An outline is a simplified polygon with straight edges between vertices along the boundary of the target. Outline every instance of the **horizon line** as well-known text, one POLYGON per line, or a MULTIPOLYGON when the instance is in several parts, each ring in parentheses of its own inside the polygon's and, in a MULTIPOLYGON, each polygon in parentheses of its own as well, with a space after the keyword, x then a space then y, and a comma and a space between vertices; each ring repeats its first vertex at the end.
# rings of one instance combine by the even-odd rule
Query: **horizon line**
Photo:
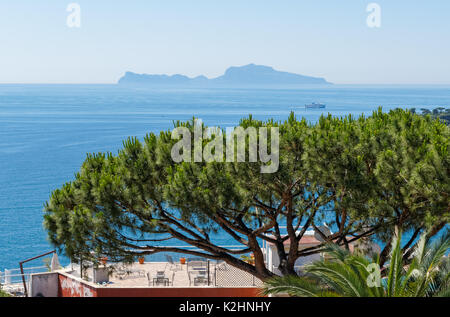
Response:
MULTIPOLYGON (((328 85, 314 84, 276 84, 258 85, 261 86, 277 86, 279 87, 284 86, 288 87, 289 86, 293 87, 293 86, 301 88, 303 86, 307 87, 308 86, 328 87, 339 86, 351 86, 349 85, 358 86, 450 86, 450 82, 448 83, 338 83, 334 82, 328 85)), ((123 86, 116 82, 59 82, 61 83, 53 82, 0 82, 0 85, 108 85, 112 85, 123 86)), ((183 85, 173 84, 158 84, 154 85, 150 84, 132 85, 130 83, 129 87, 137 86, 142 87, 172 87, 183 87, 183 85)), ((187 84, 185 88, 195 88, 200 89, 203 87, 189 87, 187 84)), ((238 87, 231 87, 234 88, 240 88, 238 87)))

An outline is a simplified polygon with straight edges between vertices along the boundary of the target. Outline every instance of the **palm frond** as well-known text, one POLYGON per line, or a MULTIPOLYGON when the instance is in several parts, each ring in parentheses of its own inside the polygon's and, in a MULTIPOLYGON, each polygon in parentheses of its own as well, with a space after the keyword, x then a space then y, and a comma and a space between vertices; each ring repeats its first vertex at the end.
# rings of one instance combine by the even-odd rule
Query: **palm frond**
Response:
POLYGON ((296 276, 285 276, 281 277, 274 277, 266 281, 263 287, 262 291, 262 295, 277 294, 287 294, 291 296, 298 297, 322 297, 325 295, 331 296, 333 293, 325 290, 321 287, 320 287, 318 282, 311 279, 305 278, 300 278, 296 276))
POLYGON ((311 297, 339 296, 354 297, 400 297, 412 296, 417 297, 430 296, 450 296, 450 259, 445 256, 450 247, 450 234, 448 229, 443 236, 431 244, 424 233, 416 245, 411 263, 405 262, 403 258, 403 251, 401 247, 401 239, 402 235, 399 230, 392 242, 389 263, 387 269, 387 276, 378 284, 372 285, 373 278, 380 278, 374 274, 373 268, 378 269, 379 257, 374 260, 359 254, 354 254, 334 244, 326 245, 325 250, 327 258, 305 266, 306 277, 289 276, 273 278, 266 282, 262 294, 288 294, 292 296, 311 297))
POLYGON ((390 256, 390 260, 388 269, 387 292, 387 296, 390 297, 400 296, 401 290, 402 279, 401 279, 403 271, 403 253, 401 247, 401 236, 402 236, 401 232, 398 232, 392 242, 392 244, 390 256))

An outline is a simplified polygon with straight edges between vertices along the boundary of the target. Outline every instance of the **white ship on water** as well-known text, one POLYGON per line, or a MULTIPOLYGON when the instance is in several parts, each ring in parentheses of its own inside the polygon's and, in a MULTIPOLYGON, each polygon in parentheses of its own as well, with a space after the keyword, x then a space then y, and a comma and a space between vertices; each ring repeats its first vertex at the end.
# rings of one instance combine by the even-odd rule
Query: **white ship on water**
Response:
POLYGON ((312 104, 307 104, 305 105, 305 109, 322 109, 326 107, 326 105, 325 104, 317 103, 313 102, 312 104))

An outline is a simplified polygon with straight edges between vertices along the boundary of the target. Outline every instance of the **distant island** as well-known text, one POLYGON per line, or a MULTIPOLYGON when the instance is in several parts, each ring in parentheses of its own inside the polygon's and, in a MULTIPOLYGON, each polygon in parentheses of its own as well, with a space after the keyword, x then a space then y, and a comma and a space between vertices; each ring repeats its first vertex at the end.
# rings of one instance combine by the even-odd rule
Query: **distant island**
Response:
POLYGON ((132 72, 126 72, 124 76, 119 80, 118 84, 125 85, 167 86, 221 87, 274 86, 316 85, 331 85, 323 78, 306 76, 287 72, 278 71, 268 66, 250 64, 239 67, 231 67, 226 70, 225 74, 216 78, 209 79, 204 76, 200 76, 192 78, 178 74, 170 76, 166 75, 137 74, 132 72))

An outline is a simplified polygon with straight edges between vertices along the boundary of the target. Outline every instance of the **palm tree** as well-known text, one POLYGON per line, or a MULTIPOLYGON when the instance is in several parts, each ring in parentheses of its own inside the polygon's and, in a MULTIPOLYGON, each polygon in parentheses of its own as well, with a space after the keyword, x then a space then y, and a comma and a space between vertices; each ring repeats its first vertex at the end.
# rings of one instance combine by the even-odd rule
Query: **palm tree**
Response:
POLYGON ((276 277, 266 281, 262 291, 263 295, 274 294, 286 294, 299 297, 328 297, 333 296, 356 297, 421 297, 450 296, 450 261, 446 254, 450 247, 450 229, 438 240, 432 243, 427 239, 425 233, 421 238, 415 249, 411 259, 404 261, 401 245, 401 232, 392 243, 388 266, 383 271, 379 270, 378 258, 372 259, 360 254, 350 252, 335 245, 326 246, 325 252, 326 256, 324 260, 315 262, 305 267, 305 273, 303 277, 294 276, 276 277))

